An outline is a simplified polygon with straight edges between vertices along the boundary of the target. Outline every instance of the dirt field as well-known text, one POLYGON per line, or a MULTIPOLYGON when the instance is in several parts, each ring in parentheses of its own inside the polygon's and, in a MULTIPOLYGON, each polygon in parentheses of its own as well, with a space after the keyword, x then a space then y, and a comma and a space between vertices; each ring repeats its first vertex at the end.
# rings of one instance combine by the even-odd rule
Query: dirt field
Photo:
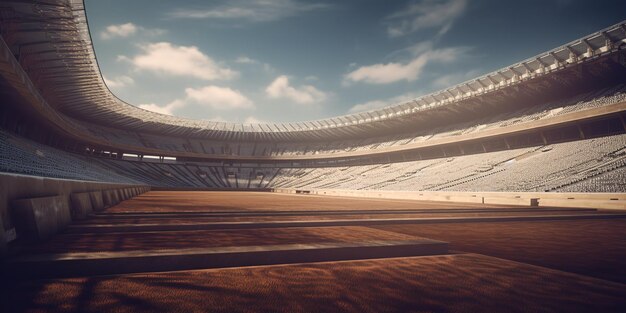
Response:
POLYGON ((97 234, 75 234, 59 235, 44 244, 26 246, 23 251, 30 254, 37 253, 90 252, 113 251, 147 250, 156 249, 198 248, 240 246, 315 243, 366 242, 376 240, 409 240, 417 237, 404 234, 357 226, 348 226, 346 227, 319 227, 297 228, 261 229, 190 231, 156 232, 97 234))
POLYGON ((552 215, 583 216, 599 216, 608 212, 508 207, 409 201, 374 200, 262 193, 220 192, 151 192, 122 203, 78 224, 90 225, 111 224, 187 224, 213 222, 244 222, 322 220, 331 222, 336 219, 363 220, 398 217, 423 218, 435 217, 520 216, 520 220, 501 222, 450 223, 349 226, 263 228, 134 232, 61 234, 42 244, 22 244, 10 248, 14 255, 43 255, 49 253, 160 250, 174 251, 185 248, 247 246, 316 243, 358 243, 426 238, 450 242, 449 254, 429 256, 222 268, 201 270, 16 281, 4 284, 3 299, 5 312, 351 312, 626 312, 626 219, 608 217, 599 219, 528 221, 524 217, 552 215), (413 210, 400 213, 389 210, 413 210))
POLYGON ((124 202, 106 211, 111 213, 120 212, 210 212, 267 211, 299 211, 362 210, 399 209, 466 208, 483 208, 487 207, 496 208, 499 206, 458 203, 452 205, 448 203, 399 200, 366 199, 350 198, 326 197, 307 195, 293 195, 276 193, 256 192, 196 192, 192 191, 172 192, 151 192, 133 200, 124 202))

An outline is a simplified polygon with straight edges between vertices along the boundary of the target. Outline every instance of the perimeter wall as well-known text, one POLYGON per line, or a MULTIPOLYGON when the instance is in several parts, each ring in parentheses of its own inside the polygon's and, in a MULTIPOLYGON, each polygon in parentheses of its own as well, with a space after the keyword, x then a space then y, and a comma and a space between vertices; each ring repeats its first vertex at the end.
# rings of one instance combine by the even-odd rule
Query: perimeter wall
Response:
POLYGON ((19 199, 44 197, 53 196, 64 196, 69 203, 71 193, 98 191, 112 189, 118 189, 126 187, 135 187, 138 185, 130 185, 107 183, 84 181, 29 176, 9 173, 0 173, 0 257, 4 252, 6 247, 7 241, 11 240, 11 234, 14 230, 14 224, 12 220, 11 207, 11 201, 19 199))
POLYGON ((571 207, 626 210, 626 193, 567 193, 545 192, 449 192, 427 191, 392 191, 356 190, 316 189, 312 190, 304 189, 274 189, 273 192, 284 193, 350 197, 369 198, 396 199, 412 200, 435 201, 477 203, 501 205, 542 206, 571 207))

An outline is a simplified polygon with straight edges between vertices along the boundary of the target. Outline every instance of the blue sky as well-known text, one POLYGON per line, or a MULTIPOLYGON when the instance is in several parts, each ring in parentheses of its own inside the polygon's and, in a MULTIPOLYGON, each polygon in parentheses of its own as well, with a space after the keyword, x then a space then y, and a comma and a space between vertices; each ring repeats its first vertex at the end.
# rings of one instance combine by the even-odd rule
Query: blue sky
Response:
POLYGON ((122 100, 149 110, 196 119, 251 123, 313 120, 383 107, 414 98, 464 81, 522 60, 626 19, 626 0, 585 1, 569 0, 518 1, 458 0, 344 0, 245 0, 213 1, 85 0, 86 10, 99 64, 109 88, 122 100))

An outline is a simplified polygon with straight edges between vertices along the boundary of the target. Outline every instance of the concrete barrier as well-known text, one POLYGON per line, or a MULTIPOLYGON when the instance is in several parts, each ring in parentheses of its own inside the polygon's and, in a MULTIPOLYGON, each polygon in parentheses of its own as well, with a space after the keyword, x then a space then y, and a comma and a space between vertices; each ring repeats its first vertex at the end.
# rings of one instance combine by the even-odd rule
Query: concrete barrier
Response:
MULTIPOLYGON (((72 193, 77 193, 109 190, 113 188, 128 187, 132 186, 119 184, 54 178, 50 178, 17 174, 9 173, 0 173, 0 233, 2 233, 0 239, 4 236, 4 240, 0 240, 0 259, 6 256, 6 248, 7 240, 12 240, 15 236, 16 227, 12 213, 13 209, 12 202, 17 199, 26 199, 51 196, 56 195, 63 197, 68 204, 69 209, 70 195, 72 193)), ((105 196, 103 192, 102 196, 104 205, 111 205, 105 203, 105 196)), ((146 188, 144 185, 139 188, 146 188)), ((68 208, 68 217, 70 215, 68 208)))
POLYGON ((97 211, 96 212, 104 210, 103 193, 100 191, 94 191, 89 193, 93 211, 97 211))
POLYGON ((112 190, 110 190, 110 192, 112 196, 113 204, 116 205, 122 201, 122 200, 118 191, 119 190, 114 189, 112 190))
POLYGON ((484 205, 485 204, 507 205, 526 206, 530 206, 531 204, 530 198, 515 196, 506 197, 490 196, 484 196, 486 197, 482 197, 484 205))
POLYGON ((103 201, 105 209, 106 208, 110 207, 114 205, 115 205, 113 199, 111 192, 108 190, 103 190, 102 193, 103 201))
POLYGON ((118 190, 113 189, 111 190, 109 190, 111 197, 113 201, 114 205, 117 205, 121 200, 117 191, 118 190))
POLYGON ((110 190, 108 191, 111 197, 113 205, 117 205, 121 200, 120 200, 118 192, 115 190, 110 190))
POLYGON ((18 235, 33 240, 38 241, 46 239, 64 229, 70 224, 71 220, 70 210, 67 199, 61 196, 56 196, 52 197, 48 197, 25 199, 16 200, 12 202, 12 211, 18 235))
POLYGON ((2 259, 7 252, 7 247, 6 247, 8 240, 5 235, 4 223, 2 220, 2 216, 0 213, 0 259, 2 259))
POLYGON ((118 193, 118 197, 120 201, 120 202, 126 200, 127 200, 126 196, 123 190, 124 189, 117 189, 116 192, 118 193))
POLYGON ((87 218, 87 216, 93 213, 93 210, 91 202, 90 193, 73 193, 70 195, 71 207, 71 214, 72 220, 81 220, 87 218))
POLYGON ((554 198, 546 198, 542 199, 539 199, 539 206, 574 207, 612 209, 621 210, 626 210, 626 201, 622 200, 606 200, 596 199, 566 198, 562 199, 554 198))
POLYGON ((257 246, 200 248, 146 251, 117 251, 78 253, 46 254, 13 258, 6 263, 8 277, 31 278, 44 278, 77 277, 97 275, 110 275, 130 273, 200 269, 297 263, 338 261, 379 258, 404 257, 448 254, 448 243, 424 238, 416 238, 415 240, 338 243, 292 244, 257 246))

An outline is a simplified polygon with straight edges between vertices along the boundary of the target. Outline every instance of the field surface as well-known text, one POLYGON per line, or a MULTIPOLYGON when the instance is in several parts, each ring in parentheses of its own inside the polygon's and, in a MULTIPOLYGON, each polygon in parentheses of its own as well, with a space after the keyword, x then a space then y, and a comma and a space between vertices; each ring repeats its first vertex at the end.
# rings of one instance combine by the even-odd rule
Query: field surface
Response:
POLYGON ((42 243, 16 243, 11 246, 8 269, 16 269, 10 279, 3 279, 3 312, 626 312, 626 219, 622 212, 564 208, 539 208, 395 200, 363 199, 249 192, 159 192, 147 192, 75 223, 66 231, 42 243))

